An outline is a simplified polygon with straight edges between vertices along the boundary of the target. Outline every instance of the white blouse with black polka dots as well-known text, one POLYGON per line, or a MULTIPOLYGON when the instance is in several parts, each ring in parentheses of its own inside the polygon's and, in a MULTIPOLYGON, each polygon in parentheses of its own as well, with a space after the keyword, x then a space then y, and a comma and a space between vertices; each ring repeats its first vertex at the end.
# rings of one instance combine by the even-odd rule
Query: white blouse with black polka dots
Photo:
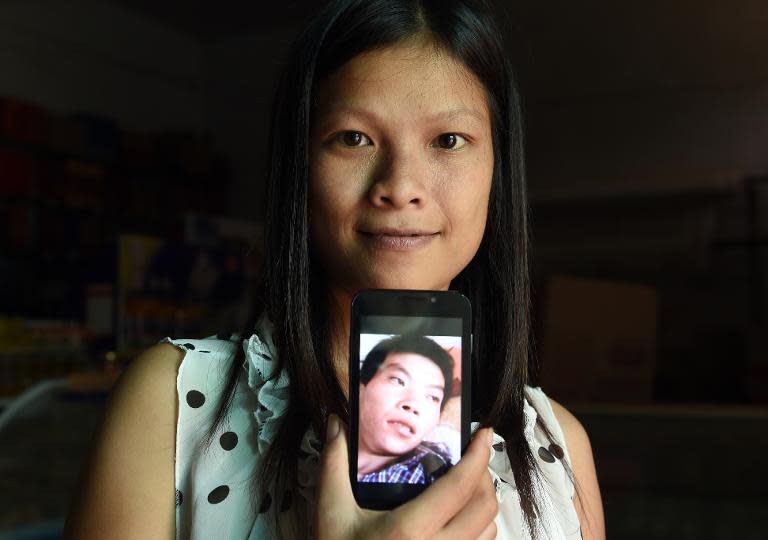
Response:
MULTIPOLYGON (((301 444, 298 485, 295 491, 277 494, 269 492, 261 501, 255 486, 261 457, 274 437, 278 423, 287 406, 289 382, 285 373, 267 382, 276 355, 268 322, 261 321, 257 334, 244 341, 228 334, 200 340, 164 339, 186 352, 177 377, 179 406, 176 430, 175 476, 176 494, 176 539, 261 539, 275 537, 269 510, 276 504, 283 533, 298 538, 309 538, 316 470, 321 443, 312 430, 307 431, 301 444), (232 357, 242 343, 246 358, 241 369, 229 415, 208 446, 202 444, 215 415, 232 357)), ((578 518, 573 503, 574 487, 561 461, 570 461, 563 434, 545 394, 538 388, 528 387, 524 404, 525 436, 539 463, 540 479, 536 486, 540 507, 538 538, 568 539, 581 537, 578 518), (536 424, 537 413, 542 416, 558 444, 552 444, 536 424)), ((494 433, 489 469, 495 485, 499 506, 496 522, 499 538, 531 538, 525 527, 518 494, 502 438, 494 433)))

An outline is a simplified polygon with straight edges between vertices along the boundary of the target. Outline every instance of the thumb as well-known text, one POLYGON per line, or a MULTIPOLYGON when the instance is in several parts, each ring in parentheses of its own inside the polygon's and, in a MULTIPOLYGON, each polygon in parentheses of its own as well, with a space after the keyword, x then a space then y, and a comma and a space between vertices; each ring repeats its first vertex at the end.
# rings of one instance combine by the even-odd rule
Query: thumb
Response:
POLYGON ((345 429, 336 415, 331 414, 328 418, 327 425, 326 443, 321 457, 318 478, 314 522, 314 528, 317 538, 338 538, 345 537, 347 532, 352 528, 354 518, 358 509, 352 490, 349 475, 349 468, 347 439, 345 429))

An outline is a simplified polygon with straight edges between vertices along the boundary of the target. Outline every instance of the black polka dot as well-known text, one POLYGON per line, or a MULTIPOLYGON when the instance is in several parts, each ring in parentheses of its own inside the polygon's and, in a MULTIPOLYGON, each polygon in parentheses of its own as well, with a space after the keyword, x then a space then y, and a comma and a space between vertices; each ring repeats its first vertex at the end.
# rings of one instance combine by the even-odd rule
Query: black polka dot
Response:
POLYGON ((207 350, 202 350, 198 352, 202 353, 206 353, 207 354, 211 352, 207 350))
POLYGON ((193 408, 198 408, 202 406, 205 402, 205 396, 200 392, 196 390, 190 390, 186 396, 186 400, 189 406, 193 408))
POLYGON ((497 443, 492 446, 495 451, 500 452, 504 451, 504 443, 502 442, 498 442, 500 443, 497 443))
POLYGON ((280 508, 280 512, 285 512, 290 508, 292 501, 292 494, 291 490, 287 490, 284 495, 283 498, 280 508))
POLYGON ((193 344, 189 343, 185 343, 184 346, 184 347, 189 349, 191 350, 195 350, 195 346, 193 344))
POLYGON ((259 511, 260 514, 266 513, 269 509, 271 505, 272 501, 271 495, 269 493, 265 493, 264 497, 260 506, 259 511))
POLYGON ((223 433, 220 438, 220 444, 223 449, 229 451, 233 449, 237 445, 238 441, 238 437, 236 433, 229 431, 230 432, 223 433))
POLYGON ((562 460, 564 457, 564 452, 562 448, 558 445, 554 443, 553 443, 549 445, 549 450, 557 459, 562 460))
POLYGON ((222 340, 229 341, 231 337, 231 335, 232 334, 223 332, 216 335, 217 339, 222 340))
POLYGON ((494 488, 497 493, 499 490, 499 481, 498 479, 494 479, 494 488))
POLYGON ((554 463, 555 462, 555 458, 549 450, 548 450, 543 446, 539 448, 538 453, 539 457, 546 462, 550 463, 554 463))
POLYGON ((183 494, 180 490, 176 489, 175 494, 175 505, 178 507, 182 505, 183 501, 183 494))
POLYGON ((223 485, 219 486, 210 492, 208 496, 208 502, 211 504, 217 504, 225 500, 229 493, 229 486, 223 485))

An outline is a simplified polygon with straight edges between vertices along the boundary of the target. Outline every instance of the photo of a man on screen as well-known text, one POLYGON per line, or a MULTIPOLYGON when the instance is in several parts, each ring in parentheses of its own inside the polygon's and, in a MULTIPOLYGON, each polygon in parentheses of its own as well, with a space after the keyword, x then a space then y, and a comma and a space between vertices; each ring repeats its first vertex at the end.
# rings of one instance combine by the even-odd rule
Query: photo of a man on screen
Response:
POLYGON ((360 371, 358 465, 358 481, 363 482, 430 484, 446 472, 452 464, 450 451, 444 443, 424 440, 437 426, 446 401, 452 396, 454 361, 448 352, 432 340, 424 336, 402 335, 383 340, 370 351, 362 363, 360 371))

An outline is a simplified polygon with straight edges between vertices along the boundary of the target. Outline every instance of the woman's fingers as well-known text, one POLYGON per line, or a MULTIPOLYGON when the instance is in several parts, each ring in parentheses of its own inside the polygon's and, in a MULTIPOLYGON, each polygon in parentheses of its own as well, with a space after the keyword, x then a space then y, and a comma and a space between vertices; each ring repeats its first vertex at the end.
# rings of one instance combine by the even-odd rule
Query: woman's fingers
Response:
MULTIPOLYGON (((423 536, 428 538, 434 536, 466 506, 477 492, 479 483, 487 472, 491 434, 491 429, 484 429, 477 432, 461 460, 442 477, 417 498, 396 510, 397 521, 412 530, 423 531, 423 536)), ((481 527, 477 525, 478 534, 487 525, 486 514, 472 510, 472 517, 478 524, 485 519, 481 527)))
POLYGON ((361 510, 354 499, 349 478, 346 434, 337 417, 330 415, 326 446, 321 457, 314 517, 315 536, 320 539, 353 538, 361 533, 365 536, 410 537, 416 530, 421 538, 495 538, 495 526, 493 522, 497 509, 497 505, 491 479, 487 470, 491 430, 482 430, 477 433, 460 462, 416 499, 389 513, 361 510))
POLYGON ((344 538, 348 536, 354 527, 358 509, 350 484, 346 434, 339 419, 334 415, 329 415, 328 421, 326 443, 320 461, 315 505, 314 526, 317 538, 344 538))
POLYGON ((497 530, 495 522, 491 521, 483 532, 478 536, 478 540, 493 540, 496 538, 497 530))
POLYGON ((476 485, 476 490, 464 508, 437 534, 436 539, 483 538, 487 531, 493 530, 492 539, 495 535, 495 526, 493 521, 498 512, 498 504, 491 476, 486 468, 480 480, 476 485))

